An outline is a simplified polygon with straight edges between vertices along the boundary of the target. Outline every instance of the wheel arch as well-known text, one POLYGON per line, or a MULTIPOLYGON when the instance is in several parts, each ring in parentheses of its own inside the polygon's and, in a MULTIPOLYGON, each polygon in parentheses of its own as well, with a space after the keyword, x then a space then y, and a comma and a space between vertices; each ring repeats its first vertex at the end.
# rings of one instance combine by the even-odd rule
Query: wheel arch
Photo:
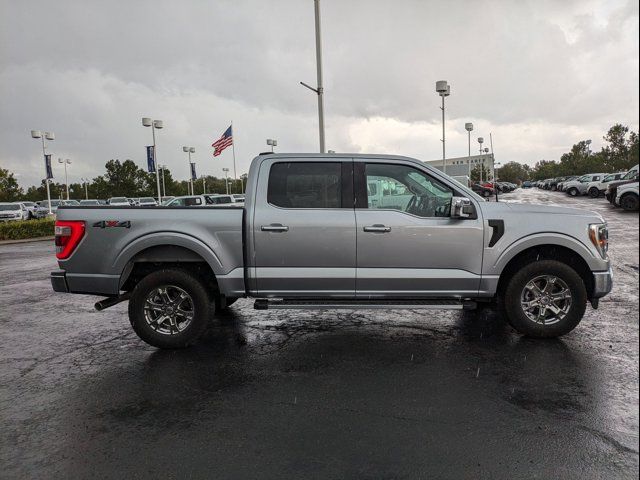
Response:
POLYGON ((502 293, 509 281, 517 271, 525 265, 540 260, 557 260, 571 267, 580 275, 584 282, 587 292, 588 298, 591 299, 594 289, 594 279, 591 268, 583 256, 570 247, 556 243, 545 243, 527 247, 511 256, 505 263, 499 278, 497 290, 498 296, 502 293))

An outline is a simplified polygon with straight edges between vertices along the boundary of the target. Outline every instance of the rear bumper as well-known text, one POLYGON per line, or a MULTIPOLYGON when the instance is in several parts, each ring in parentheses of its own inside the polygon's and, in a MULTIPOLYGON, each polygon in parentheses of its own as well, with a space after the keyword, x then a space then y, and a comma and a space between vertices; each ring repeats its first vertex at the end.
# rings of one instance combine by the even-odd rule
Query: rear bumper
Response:
POLYGON ((600 298, 606 295, 611 292, 613 284, 613 275, 612 268, 609 266, 609 270, 605 272, 593 272, 594 280, 594 286, 592 296, 592 298, 600 298))
POLYGON ((56 292, 70 293, 66 279, 66 273, 63 271, 54 271, 56 272, 51 272, 50 277, 51 282, 53 290, 56 292))
POLYGON ((119 275, 89 274, 79 274, 69 273, 60 269, 59 271, 51 272, 50 277, 53 290, 57 292, 111 296, 119 293, 119 275))

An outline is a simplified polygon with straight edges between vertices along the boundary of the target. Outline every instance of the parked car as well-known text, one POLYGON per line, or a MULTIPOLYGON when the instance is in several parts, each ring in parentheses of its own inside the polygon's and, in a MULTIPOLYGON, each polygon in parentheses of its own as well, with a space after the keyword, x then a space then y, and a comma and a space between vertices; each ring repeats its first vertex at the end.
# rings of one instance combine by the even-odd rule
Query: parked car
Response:
POLYGON ((605 193, 607 186, 609 182, 619 180, 625 176, 626 172, 620 172, 618 173, 610 174, 603 177, 601 180, 588 183, 586 189, 585 194, 589 195, 592 198, 598 198, 600 195, 605 193))
POLYGON ((211 195, 207 195, 210 204, 215 205, 240 206, 244 205, 244 199, 240 200, 234 195, 216 194, 211 195))
POLYGON ((36 202, 28 201, 16 201, 18 202, 13 202, 11 203, 21 204, 25 207, 28 213, 28 219, 35 218, 35 212, 37 208, 37 204, 36 202))
POLYGON ((131 203, 127 197, 112 197, 107 201, 108 205, 113 206, 131 206, 131 203))
POLYGON ((162 206, 173 207, 202 207, 210 205, 205 195, 190 195, 188 196, 181 196, 173 198, 170 202, 162 206))
POLYGON ((483 185, 479 183, 475 183, 471 185, 471 187, 472 191, 481 196, 487 198, 492 196, 495 194, 495 190, 492 188, 483 186, 483 185))
POLYGON ((626 184, 633 183, 638 180, 639 176, 639 165, 636 165, 628 171, 622 179, 617 181, 610 181, 605 192, 605 196, 608 201, 613 204, 617 196, 617 191, 618 187, 626 184))
POLYGON ((551 179, 548 184, 548 189, 552 191, 557 191, 558 189, 558 184, 566 179, 564 178, 566 177, 557 177, 552 179, 551 179))
POLYGON ((176 198, 175 196, 167 196, 163 197, 161 205, 165 205, 169 204, 172 200, 176 198))
POLYGON ((20 221, 29 219, 29 213, 26 207, 21 203, 12 203, 4 202, 0 204, 0 222, 20 221))
POLYGON ((101 204, 99 200, 91 199, 84 199, 79 202, 81 206, 100 206, 101 204))
POLYGON ((591 173, 582 176, 575 180, 568 182, 564 186, 564 190, 568 195, 573 196, 577 196, 586 194, 587 190, 587 185, 592 182, 597 182, 604 178, 608 174, 604 173, 591 173))
POLYGON ((152 209, 113 208, 107 221, 101 208, 59 207, 56 231, 58 270, 50 275, 54 291, 107 296, 95 306, 100 310, 127 300, 130 324, 140 338, 158 348, 179 348, 194 344, 208 326, 214 314, 244 295, 256 298, 255 309, 352 309, 375 308, 473 309, 480 301, 498 301, 510 324, 521 333, 534 337, 557 337, 574 329, 580 323, 588 303, 597 308, 599 299, 612 290, 607 226, 601 215, 589 211, 553 206, 488 202, 438 170, 411 158, 385 155, 329 154, 273 154, 256 156, 250 167, 245 208, 196 208, 173 211, 171 206, 152 209))
MULTIPOLYGON (((42 200, 44 201, 37 202, 37 207, 35 213, 36 218, 41 219, 39 218, 44 218, 49 215, 49 202, 46 200, 42 200)), ((51 200, 51 214, 55 214, 59 205, 63 201, 54 199, 55 200, 51 200)))
POLYGON ((564 191, 564 188, 567 183, 571 181, 575 180, 579 178, 579 176, 566 176, 568 177, 564 177, 564 179, 558 182, 557 187, 557 191, 561 191, 560 192, 564 191))
POLYGON ((533 184, 531 181, 524 181, 522 184, 522 188, 532 188, 533 184))
POLYGON ((639 183, 637 180, 636 182, 619 186, 617 192, 616 199, 614 203, 617 206, 621 207, 625 210, 629 211, 633 211, 638 210, 639 205, 639 201, 638 190, 639 183))
POLYGON ((142 197, 138 199, 137 204, 139 206, 157 206, 158 204, 157 200, 155 198, 151 197, 142 197))

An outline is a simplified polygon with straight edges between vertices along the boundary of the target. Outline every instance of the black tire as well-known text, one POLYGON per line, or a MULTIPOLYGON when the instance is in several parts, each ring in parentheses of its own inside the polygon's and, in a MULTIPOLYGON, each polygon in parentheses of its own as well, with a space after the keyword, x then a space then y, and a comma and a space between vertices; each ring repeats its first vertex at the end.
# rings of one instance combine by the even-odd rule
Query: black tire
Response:
POLYGON ((620 206, 626 211, 633 211, 639 209, 639 201, 638 196, 632 193, 627 193, 622 196, 620 202, 620 206))
MULTIPOLYGON (((164 269, 153 272, 142 279, 133 290, 128 309, 130 322, 137 335, 148 344, 158 348, 169 349, 185 348, 195 343, 205 330, 210 316, 214 313, 215 305, 211 301, 206 289, 202 282, 191 274, 182 270, 170 269, 164 269), (171 333, 162 333, 152 326, 147 320, 148 311, 145 315, 145 304, 158 289, 164 287, 185 292, 188 296, 187 308, 191 308, 192 317, 189 323, 181 330, 174 332, 170 325, 171 333)), ((162 326, 156 323, 156 328, 162 326)))
POLYGON ((591 187, 588 192, 590 197, 593 198, 597 198, 600 196, 600 192, 598 188, 596 187, 591 187))
POLYGON ((551 185, 551 190, 553 191, 557 191, 557 187, 558 186, 554 185, 552 187, 551 185))
POLYGON ((487 190, 483 191, 483 195, 486 199, 487 198, 491 196, 491 192, 487 190))
POLYGON ((519 332, 527 336, 538 338, 551 338, 563 335, 573 330, 580 322, 586 310, 587 298, 587 293, 585 285, 579 274, 568 265, 556 260, 542 260, 533 262, 519 269, 508 282, 500 299, 500 306, 511 326, 519 332), (565 284, 571 295, 570 304, 565 316, 555 321, 557 323, 539 323, 528 317, 524 310, 521 299, 526 287, 532 280, 547 275, 558 278, 565 284))
POLYGON ((567 192, 570 196, 574 196, 574 197, 578 195, 578 189, 574 187, 571 187, 567 192))

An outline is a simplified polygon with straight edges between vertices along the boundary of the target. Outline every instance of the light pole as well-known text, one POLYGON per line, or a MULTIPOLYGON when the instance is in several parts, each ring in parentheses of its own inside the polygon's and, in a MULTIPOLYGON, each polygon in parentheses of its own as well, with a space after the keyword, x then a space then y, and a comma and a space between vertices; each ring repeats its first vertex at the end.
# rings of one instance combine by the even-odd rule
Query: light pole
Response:
POLYGON ((65 177, 66 193, 67 200, 69 200, 69 188, 67 170, 67 165, 72 163, 69 159, 66 159, 58 158, 58 163, 63 164, 64 164, 65 173, 65 177))
POLYGON ((442 138, 443 166, 443 173, 447 174, 446 173, 446 160, 445 137, 445 97, 450 95, 450 85, 448 85, 447 81, 442 80, 436 82, 436 92, 441 96, 442 100, 442 106, 440 107, 442 112, 442 138))
POLYGON ((317 79, 317 88, 314 88, 303 82, 299 83, 317 94, 318 100, 319 132, 319 139, 320 153, 325 153, 325 140, 324 117, 322 66, 321 32, 320 9, 320 0, 314 0, 316 47, 317 79))
POLYGON ((31 134, 32 138, 37 139, 41 139, 42 143, 43 159, 45 160, 46 178, 46 185, 49 214, 50 216, 52 213, 51 205, 50 188, 50 181, 48 169, 47 164, 46 152, 45 139, 51 141, 55 140, 55 134, 52 132, 44 132, 44 134, 38 130, 31 130, 31 134))
POLYGON ((225 174, 225 180, 226 190, 227 196, 229 193, 228 176, 229 169, 228 168, 224 168, 222 169, 225 174))
MULTIPOLYGON (((465 123, 465 129, 468 133, 468 157, 472 156, 471 155, 471 133, 473 130, 473 123, 467 122, 469 123, 465 123)), ((470 157, 468 160, 468 165, 469 179, 471 175, 470 157)))
POLYGON ((183 152, 187 153, 188 155, 189 169, 189 182, 188 184, 191 190, 190 195, 194 195, 194 188, 193 181, 191 173, 191 154, 196 152, 194 147, 183 146, 183 152))
POLYGON ((88 187, 89 179, 83 178, 81 178, 85 191, 85 199, 88 200, 88 187))
POLYGON ((590 155, 590 146, 592 142, 592 140, 591 139, 587 139, 585 142, 587 146, 587 159, 590 155))
MULTIPOLYGON (((484 138, 479 136, 477 140, 480 146, 479 147, 480 157, 482 157, 482 154, 483 150, 482 145, 484 141, 484 138)), ((482 158, 480 158, 481 162, 482 162, 480 166, 480 180, 482 183, 483 177, 483 165, 482 158)))
POLYGON ((164 197, 166 197, 165 177, 165 169, 168 167, 165 165, 163 165, 158 167, 162 169, 162 192, 164 197))
POLYGON ((159 170, 157 162, 157 157, 155 131, 157 129, 163 129, 163 120, 153 120, 145 116, 142 120, 142 125, 145 127, 151 127, 153 140, 153 154, 154 166, 156 175, 157 185, 158 198, 160 205, 162 202, 162 197, 160 187, 160 181, 159 170))
POLYGON ((202 175, 201 178, 202 178, 203 188, 203 195, 206 195, 206 179, 205 175, 202 175))
POLYGON ((266 142, 268 146, 271 146, 271 152, 274 152, 274 147, 278 145, 277 140, 273 139, 267 139, 266 142))

